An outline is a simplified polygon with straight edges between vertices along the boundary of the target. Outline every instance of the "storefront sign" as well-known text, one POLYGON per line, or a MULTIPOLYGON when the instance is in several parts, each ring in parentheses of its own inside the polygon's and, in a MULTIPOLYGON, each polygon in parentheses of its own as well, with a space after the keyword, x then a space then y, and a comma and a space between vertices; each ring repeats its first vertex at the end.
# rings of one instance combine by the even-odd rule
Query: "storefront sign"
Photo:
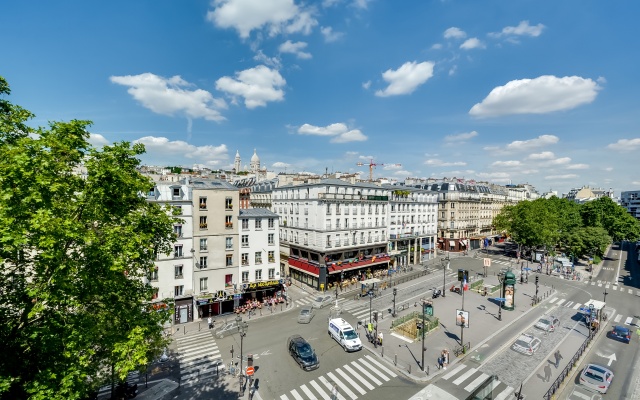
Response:
POLYGON ((281 283, 277 280, 271 280, 269 281, 257 282, 253 282, 245 285, 245 290, 253 290, 257 289, 266 288, 279 285, 281 283))

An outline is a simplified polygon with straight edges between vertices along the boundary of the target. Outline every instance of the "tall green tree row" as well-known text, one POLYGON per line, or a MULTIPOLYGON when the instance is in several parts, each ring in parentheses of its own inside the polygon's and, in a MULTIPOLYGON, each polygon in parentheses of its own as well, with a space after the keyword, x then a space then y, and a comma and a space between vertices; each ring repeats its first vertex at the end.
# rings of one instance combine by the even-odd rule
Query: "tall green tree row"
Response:
POLYGON ((608 197, 601 198, 582 204, 559 198, 555 196, 549 199, 537 199, 533 201, 524 201, 515 205, 505 206, 494 220, 494 226, 499 230, 509 235, 526 250, 546 246, 548 250, 559 246, 561 250, 579 257, 586 255, 596 255, 601 256, 612 240, 617 241, 625 239, 634 241, 640 239, 640 223, 623 208, 608 197))
POLYGON ((97 149, 89 145, 89 121, 50 122, 48 127, 30 128, 28 122, 34 114, 9 102, 10 88, 5 79, 0 77, 0 279, 0 339, 2 343, 0 362, 0 397, 11 399, 80 399, 99 384, 101 379, 114 371, 120 378, 156 357, 167 343, 161 326, 170 318, 170 307, 156 311, 149 306, 154 290, 141 279, 152 270, 156 253, 168 253, 173 239, 172 227, 174 219, 165 209, 147 202, 142 195, 153 184, 136 170, 145 147, 124 142, 97 149), (85 176, 76 172, 82 164, 86 170, 85 176))

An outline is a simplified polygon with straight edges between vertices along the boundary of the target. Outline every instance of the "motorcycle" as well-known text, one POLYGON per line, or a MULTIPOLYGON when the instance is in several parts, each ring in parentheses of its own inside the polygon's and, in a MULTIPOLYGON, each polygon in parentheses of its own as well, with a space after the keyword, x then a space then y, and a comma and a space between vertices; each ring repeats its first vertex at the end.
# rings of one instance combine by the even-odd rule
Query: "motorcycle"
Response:
POLYGON ((460 288, 455 286, 456 285, 452 285, 450 289, 451 292, 455 292, 455 293, 459 294, 461 293, 460 288))
POLYGON ((434 299, 440 297, 442 293, 440 289, 433 288, 432 291, 432 299, 434 299))

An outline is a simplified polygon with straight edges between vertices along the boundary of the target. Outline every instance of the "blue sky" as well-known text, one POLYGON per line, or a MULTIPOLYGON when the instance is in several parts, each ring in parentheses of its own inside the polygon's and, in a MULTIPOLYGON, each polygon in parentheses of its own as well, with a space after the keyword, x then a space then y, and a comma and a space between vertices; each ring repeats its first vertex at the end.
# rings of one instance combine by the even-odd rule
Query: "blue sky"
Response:
POLYGON ((640 188, 639 26, 640 4, 636 1, 609 2, 589 0, 482 1, 432 0, 317 0, 112 1, 106 2, 69 1, 43 2, 8 0, 0 3, 0 72, 12 87, 11 101, 36 113, 35 126, 53 120, 92 119, 92 142, 97 145, 120 141, 140 141, 148 147, 143 162, 155 165, 206 165, 213 168, 230 168, 237 149, 247 165, 255 147, 266 169, 278 172, 361 171, 366 178, 369 160, 379 164, 373 174, 402 180, 406 177, 453 177, 499 183, 531 183, 541 192, 556 190, 561 193, 584 184, 616 191, 640 188))

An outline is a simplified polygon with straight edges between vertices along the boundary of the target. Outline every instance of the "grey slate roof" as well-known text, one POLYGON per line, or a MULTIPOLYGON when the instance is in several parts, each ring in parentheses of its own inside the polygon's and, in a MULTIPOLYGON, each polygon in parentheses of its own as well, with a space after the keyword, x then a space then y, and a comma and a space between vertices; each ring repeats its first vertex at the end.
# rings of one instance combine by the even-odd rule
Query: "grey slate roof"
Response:
POLYGON ((251 209, 241 209, 239 212, 239 217, 251 218, 252 217, 261 217, 278 218, 279 215, 267 209, 263 208, 253 208, 251 209))

